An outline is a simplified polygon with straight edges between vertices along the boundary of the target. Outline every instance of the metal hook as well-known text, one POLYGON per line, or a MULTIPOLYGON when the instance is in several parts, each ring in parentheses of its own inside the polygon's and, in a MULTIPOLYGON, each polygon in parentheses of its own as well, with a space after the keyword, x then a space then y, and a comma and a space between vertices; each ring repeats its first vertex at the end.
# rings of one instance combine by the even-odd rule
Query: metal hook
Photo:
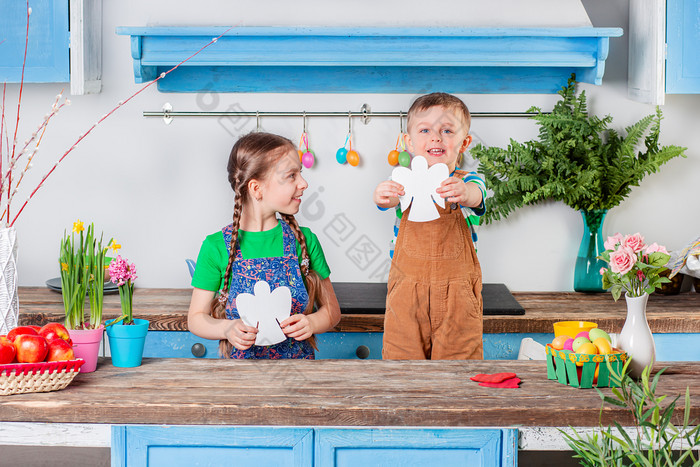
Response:
POLYGON ((399 111, 400 127, 400 132, 403 133, 404 133, 403 115, 402 111, 399 111))
POLYGON ((351 134, 352 128, 351 123, 352 125, 352 112, 350 111, 348 111, 348 133, 351 134))
POLYGON ((306 133, 307 131, 307 124, 306 115, 306 111, 303 111, 303 133, 306 133))
POLYGON ((261 132, 260 116, 259 111, 256 111, 256 132, 261 132))

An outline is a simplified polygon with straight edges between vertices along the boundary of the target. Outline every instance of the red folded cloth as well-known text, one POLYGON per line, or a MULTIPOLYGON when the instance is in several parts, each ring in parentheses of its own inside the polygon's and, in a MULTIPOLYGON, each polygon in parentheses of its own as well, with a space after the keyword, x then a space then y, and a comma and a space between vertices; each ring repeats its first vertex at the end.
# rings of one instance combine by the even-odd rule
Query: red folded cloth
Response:
POLYGON ((478 374, 470 378, 471 380, 479 382, 495 383, 499 383, 512 378, 516 377, 516 373, 498 373, 494 374, 478 374))
POLYGON ((495 374, 478 374, 470 378, 473 381, 479 382, 479 386, 497 388, 519 388, 519 384, 521 381, 515 373, 497 373, 495 374))
POLYGON ((516 377, 505 380, 499 383, 479 382, 479 386, 495 388, 519 388, 520 379, 516 377))

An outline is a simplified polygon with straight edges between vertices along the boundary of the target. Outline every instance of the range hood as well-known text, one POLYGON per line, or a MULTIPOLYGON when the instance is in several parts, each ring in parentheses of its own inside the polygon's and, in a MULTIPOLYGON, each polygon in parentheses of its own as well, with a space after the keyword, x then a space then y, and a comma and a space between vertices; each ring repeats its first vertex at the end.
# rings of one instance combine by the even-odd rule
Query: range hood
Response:
POLYGON ((214 43, 159 81, 158 89, 163 92, 199 92, 424 93, 438 90, 453 93, 556 93, 574 72, 581 82, 601 84, 609 48, 609 38, 622 36, 621 28, 597 28, 592 26, 579 2, 571 0, 542 0, 538 2, 515 0, 502 0, 481 8, 480 12, 472 8, 468 26, 430 27, 344 26, 326 27, 321 25, 299 26, 280 24, 269 26, 180 26, 118 27, 117 34, 130 36, 135 81, 139 83, 152 80, 190 56, 214 38, 224 34, 214 43), (523 3, 529 10, 547 7, 569 7, 559 19, 550 18, 548 24, 514 26, 523 14, 523 3), (503 11, 515 12, 505 19, 503 11), (555 28, 554 23, 566 25, 555 28))

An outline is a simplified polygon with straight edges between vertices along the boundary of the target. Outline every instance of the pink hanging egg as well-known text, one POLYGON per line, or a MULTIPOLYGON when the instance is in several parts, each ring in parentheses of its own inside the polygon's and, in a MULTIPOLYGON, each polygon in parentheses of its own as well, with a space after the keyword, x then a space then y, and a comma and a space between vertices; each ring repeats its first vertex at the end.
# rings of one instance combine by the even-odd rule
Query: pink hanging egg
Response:
POLYGON ((306 151, 302 156, 302 164, 307 168, 311 168, 315 162, 315 158, 313 152, 309 151, 306 151))

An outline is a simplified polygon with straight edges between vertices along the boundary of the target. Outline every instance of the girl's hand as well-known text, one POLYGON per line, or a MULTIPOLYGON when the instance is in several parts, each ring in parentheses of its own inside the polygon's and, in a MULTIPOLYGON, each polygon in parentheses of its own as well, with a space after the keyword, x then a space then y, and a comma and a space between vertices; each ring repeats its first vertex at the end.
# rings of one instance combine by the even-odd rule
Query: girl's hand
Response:
POLYGON ((279 323, 283 332, 287 337, 291 337, 298 341, 302 341, 307 339, 313 335, 313 331, 311 323, 307 315, 301 313, 295 314, 279 323))
POLYGON ((254 345, 258 331, 257 327, 248 326, 240 319, 232 320, 225 335, 229 342, 236 348, 240 350, 246 350, 254 345))
POLYGON ((380 183, 376 188, 373 197, 375 204, 380 207, 385 208, 395 207, 398 203, 398 197, 405 194, 403 186, 396 182, 389 180, 380 183))
POLYGON ((436 190, 438 194, 439 194, 449 202, 462 204, 462 206, 475 207, 480 205, 482 196, 481 190, 473 183, 465 183, 462 179, 453 176, 446 179, 441 184, 436 190))

